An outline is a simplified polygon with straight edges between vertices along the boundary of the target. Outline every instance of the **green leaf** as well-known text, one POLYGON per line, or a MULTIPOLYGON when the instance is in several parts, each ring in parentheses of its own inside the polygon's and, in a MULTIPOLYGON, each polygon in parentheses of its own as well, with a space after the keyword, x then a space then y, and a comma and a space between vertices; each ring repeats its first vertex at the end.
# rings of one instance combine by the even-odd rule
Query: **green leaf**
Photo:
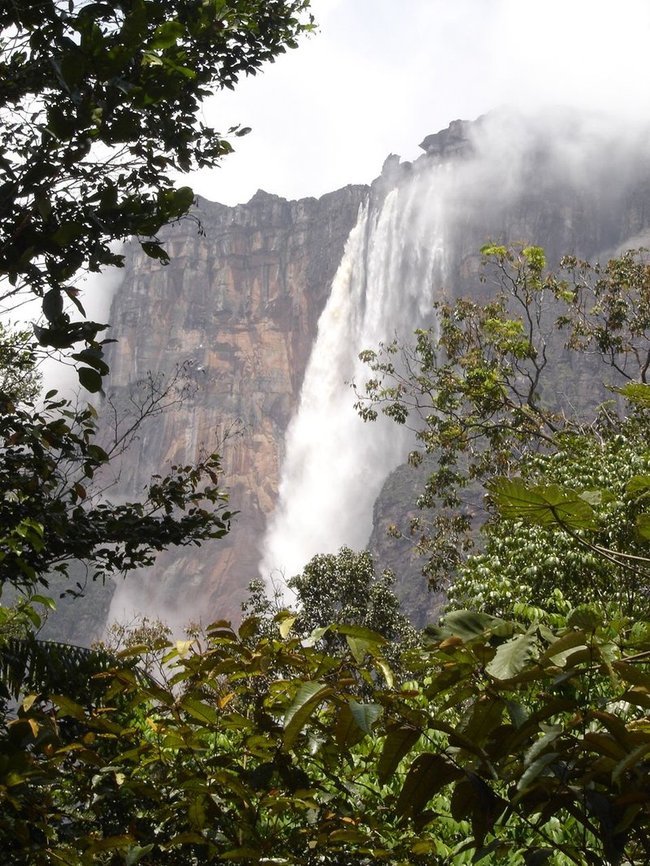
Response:
POLYGON ((83 225, 80 222, 74 221, 62 223, 56 232, 53 233, 51 240, 59 246, 63 247, 67 245, 72 241, 80 237, 84 231, 83 225))
POLYGON ((361 730, 366 734, 372 734, 372 725, 379 719, 383 712, 382 706, 372 703, 360 703, 353 699, 348 702, 349 708, 356 723, 361 730))
POLYGON ((643 513, 636 516, 636 530, 640 538, 646 541, 650 541, 650 513, 643 513))
POLYGON ((558 754, 554 752, 544 754, 537 758, 530 764, 517 782, 517 788, 518 794, 515 798, 515 802, 529 790, 537 778, 545 771, 547 767, 558 759, 558 754))
POLYGON ((454 732, 456 736, 462 733, 463 737, 471 743, 472 750, 483 746, 490 735, 501 723, 506 703, 499 698, 486 694, 475 702, 469 721, 463 728, 454 732))
POLYGON ((630 494, 639 493, 643 493, 650 490, 650 475, 635 475, 629 479, 625 487, 626 493, 630 494))
POLYGON ((216 710, 211 706, 200 700, 188 695, 183 697, 180 702, 181 707, 185 709, 193 718, 202 723, 210 725, 217 725, 219 720, 219 716, 216 710))
POLYGON ((586 645, 586 637, 584 631, 580 630, 572 630, 563 635, 549 645, 539 659, 540 663, 549 660, 554 666, 563 667, 567 658, 577 647, 584 648, 586 645))
POLYGON ((384 744, 377 768, 378 777, 381 782, 385 782, 391 777, 401 761, 418 741, 421 735, 421 730, 407 724, 401 724, 390 729, 384 740, 384 744))
POLYGON ((169 263, 170 259, 169 255, 163 247, 159 243, 148 241, 141 241, 141 247, 147 256, 159 260, 164 264, 169 263))
POLYGON ((485 613, 460 610, 462 611, 453 611, 445 615, 442 627, 426 627, 426 634, 440 640, 451 636, 458 637, 465 641, 469 641, 478 636, 483 635, 490 631, 496 634, 495 630, 509 625, 502 620, 485 613))
POLYGON ((285 713, 283 743, 285 749, 291 748, 307 720, 318 705, 326 697, 332 693, 332 688, 319 682, 306 682, 301 685, 292 704, 285 713))
POLYGON ((286 613, 288 614, 284 615, 278 623, 278 627, 280 635, 283 639, 286 639, 298 617, 296 614, 286 613))
POLYGON ((109 374, 109 367, 103 359, 101 348, 89 347, 71 355, 72 358, 88 365, 97 370, 101 377, 109 374))
POLYGON ((547 848, 535 848, 526 850, 523 854, 525 866, 544 866, 555 853, 555 849, 547 848))
POLYGON ((380 658, 376 658, 375 662, 377 666, 381 671, 388 687, 392 689, 394 685, 394 676, 392 671, 389 665, 384 659, 380 658))
POLYGON ((567 620, 568 626, 580 629, 584 632, 590 633, 595 631, 598 627, 602 626, 604 621, 603 612, 594 605, 585 604, 577 607, 571 612, 567 620))
POLYGON ((348 624, 339 624, 332 626, 332 630, 340 634, 380 645, 387 644, 386 638, 377 632, 363 626, 348 624))
POLYGON ((167 21, 160 25, 155 31, 149 47, 157 50, 166 49, 174 45, 185 32, 184 26, 178 21, 167 21))
POLYGON ((206 818, 205 799, 203 796, 199 796, 192 800, 188 808, 188 817, 190 825, 193 830, 203 830, 206 825, 206 818))
POLYGON ((364 661, 367 655, 374 655, 377 650, 377 643, 374 641, 370 641, 346 635, 346 641, 354 659, 360 666, 364 661))
POLYGON ((47 320, 51 323, 57 320, 61 315, 63 311, 63 299, 61 291, 57 289, 52 289, 43 296, 42 310, 47 320))
POLYGON ((650 751, 650 739, 646 742, 641 744, 616 765, 612 773, 612 782, 616 782, 622 774, 631 768, 639 765, 650 751))
POLYGON ((87 390, 92 393, 96 393, 102 390, 102 376, 95 370, 89 367, 79 367, 77 371, 80 384, 87 390))
POLYGON ((494 502, 503 516, 509 519, 520 519, 533 524, 545 526, 556 524, 572 529, 598 529, 594 510, 588 502, 576 491, 556 485, 531 485, 519 478, 509 478, 499 477, 490 480, 486 485, 494 502))
POLYGON ((341 706, 334 729, 334 737, 339 745, 348 748, 352 747, 361 741, 365 735, 357 723, 352 713, 349 702, 341 706))
POLYGON ((63 716, 69 716, 78 720, 81 721, 85 720, 85 712, 83 707, 68 697, 61 695, 52 695, 51 698, 52 702, 58 707, 60 712, 59 714, 63 716))
POLYGON ((56 610, 56 604, 52 598, 38 594, 30 597, 30 603, 37 603, 41 604, 51 610, 56 610))
POLYGON ((525 633, 517 636, 499 646, 494 657, 486 666, 486 672, 497 679, 504 680, 511 679, 521 672, 526 666, 537 643, 535 631, 532 627, 525 633))
POLYGON ((416 757, 410 767, 399 795, 396 806, 396 810, 399 815, 414 817, 419 815, 431 798, 449 783, 463 776, 463 772, 453 764, 442 754, 424 753, 416 757))
POLYGON ((135 864, 139 863, 142 858, 153 850, 154 845, 152 843, 145 846, 133 845, 126 854, 125 861, 125 866, 135 866, 135 864))

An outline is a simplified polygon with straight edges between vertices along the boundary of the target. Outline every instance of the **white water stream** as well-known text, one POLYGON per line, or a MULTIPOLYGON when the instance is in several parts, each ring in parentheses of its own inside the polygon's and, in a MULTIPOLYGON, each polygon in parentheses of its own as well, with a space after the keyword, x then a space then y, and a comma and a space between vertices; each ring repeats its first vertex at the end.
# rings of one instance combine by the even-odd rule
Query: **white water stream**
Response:
POLYGON ((432 321, 432 303, 445 281, 444 202, 443 188, 447 186, 449 167, 431 166, 390 191, 380 207, 364 206, 350 235, 325 308, 319 320, 317 336, 305 376, 298 410, 287 431, 278 505, 270 521, 263 549, 261 573, 265 580, 296 575, 314 554, 336 552, 343 544, 361 550, 367 543, 372 527, 373 504, 388 474, 404 460, 412 440, 409 431, 382 417, 373 423, 364 423, 353 408, 355 396, 348 384, 353 381, 362 386, 370 371, 358 358, 360 352, 392 339, 411 340, 414 329, 432 321))

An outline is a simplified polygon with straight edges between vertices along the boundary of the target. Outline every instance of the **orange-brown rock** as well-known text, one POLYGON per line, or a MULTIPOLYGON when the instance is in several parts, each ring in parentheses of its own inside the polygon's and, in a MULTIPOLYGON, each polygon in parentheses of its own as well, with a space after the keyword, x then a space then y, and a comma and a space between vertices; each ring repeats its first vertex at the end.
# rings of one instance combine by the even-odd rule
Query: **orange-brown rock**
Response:
POLYGON ((150 614, 158 613, 180 625, 187 617, 209 619, 237 617, 247 584, 258 576, 259 548, 267 516, 276 500, 283 435, 297 401, 316 326, 334 274, 367 188, 350 186, 321 198, 290 202, 260 191, 246 204, 231 208, 200 199, 194 216, 166 231, 163 238, 172 263, 163 267, 133 244, 128 251, 124 280, 114 300, 110 318, 112 336, 118 340, 110 354, 110 388, 120 393, 149 371, 172 371, 179 365, 190 361, 189 372, 197 391, 178 406, 146 425, 132 449, 119 486, 119 496, 134 496, 152 475, 170 465, 195 460, 201 449, 219 450, 223 459, 222 487, 229 491, 231 508, 239 511, 228 537, 200 548, 184 548, 161 555, 153 569, 131 574, 117 588, 111 614, 120 617, 134 604, 150 614))

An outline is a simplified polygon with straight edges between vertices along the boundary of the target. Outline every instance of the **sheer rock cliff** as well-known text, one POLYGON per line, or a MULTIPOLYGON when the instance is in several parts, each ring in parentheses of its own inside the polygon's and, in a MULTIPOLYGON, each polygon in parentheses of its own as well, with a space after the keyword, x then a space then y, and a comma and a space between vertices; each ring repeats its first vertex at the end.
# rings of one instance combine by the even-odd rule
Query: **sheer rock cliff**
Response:
POLYGON ((247 584, 258 576, 259 546, 265 527, 265 520, 276 499, 283 436, 298 397, 317 322, 347 238, 367 190, 364 186, 350 186, 316 200, 312 198, 291 202, 259 190, 249 202, 232 208, 200 199, 193 214, 161 235, 172 262, 166 266, 146 256, 135 243, 128 251, 123 283, 114 299, 110 317, 112 337, 118 339, 110 355, 110 387, 122 401, 130 385, 150 372, 170 374, 184 364, 192 386, 183 403, 146 424, 123 466, 118 495, 134 496, 153 473, 193 460, 201 449, 218 450, 224 463, 220 481, 237 513, 227 538, 198 548, 183 548, 160 556, 154 571, 131 574, 117 589, 112 614, 119 617, 133 606, 182 622, 189 616, 211 619, 237 617, 247 584))

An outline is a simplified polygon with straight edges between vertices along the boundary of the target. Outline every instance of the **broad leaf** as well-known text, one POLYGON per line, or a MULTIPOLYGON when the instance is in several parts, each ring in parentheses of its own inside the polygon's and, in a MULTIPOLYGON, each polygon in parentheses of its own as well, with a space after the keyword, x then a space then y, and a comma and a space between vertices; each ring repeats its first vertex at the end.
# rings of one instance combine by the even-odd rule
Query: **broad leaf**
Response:
POLYGON ((637 516, 636 521, 636 530, 641 539, 645 541, 650 541, 650 513, 642 513, 637 516))
POLYGON ((286 749, 290 748, 294 743, 307 720, 318 705, 323 699, 332 693, 331 688, 319 682, 306 682, 301 685, 292 704, 286 712, 284 719, 284 729, 283 744, 286 749))
POLYGON ((501 514, 506 518, 523 520, 529 523, 545 526, 556 524, 572 529, 594 529, 598 528, 594 510, 581 494, 568 488, 553 485, 530 485, 520 478, 510 479, 502 477, 490 480, 486 486, 501 514))
POLYGON ((385 737, 382 752, 380 756, 377 768, 379 780, 384 783, 391 777, 401 761, 419 740, 422 731, 407 724, 401 724, 391 729, 385 737))
POLYGON ((372 734, 372 725, 379 719, 382 714, 383 710, 380 705, 373 703, 360 703, 352 699, 348 703, 351 713, 358 727, 366 734, 372 734))
POLYGON ((406 777, 396 805, 396 810, 399 815, 415 817, 421 812, 433 796, 444 788, 449 783, 463 776, 463 771, 442 754, 425 753, 416 757, 411 766, 406 777))
POLYGON ((534 629, 530 629, 525 633, 517 636, 499 646, 494 657, 486 666, 486 672, 497 679, 506 680, 511 679, 521 672, 526 666, 537 643, 534 629))

